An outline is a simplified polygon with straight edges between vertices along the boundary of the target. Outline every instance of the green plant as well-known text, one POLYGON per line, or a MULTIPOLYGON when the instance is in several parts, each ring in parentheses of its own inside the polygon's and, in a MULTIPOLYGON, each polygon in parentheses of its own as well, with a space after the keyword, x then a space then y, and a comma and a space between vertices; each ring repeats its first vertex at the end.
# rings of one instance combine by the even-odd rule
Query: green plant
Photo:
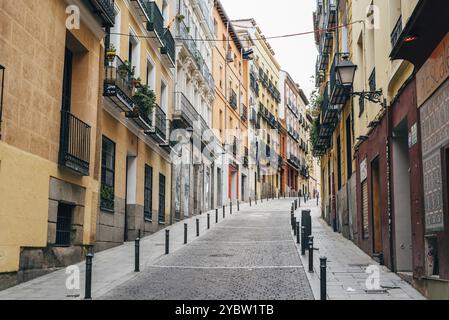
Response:
POLYGON ((126 60, 123 63, 118 66, 118 70, 121 76, 124 78, 134 79, 136 67, 132 65, 132 63, 126 60))
POLYGON ((154 107, 156 103, 156 96, 153 90, 151 90, 149 86, 145 85, 140 85, 137 89, 133 97, 134 102, 137 104, 141 111, 142 111, 147 115, 149 116, 151 114, 154 107))

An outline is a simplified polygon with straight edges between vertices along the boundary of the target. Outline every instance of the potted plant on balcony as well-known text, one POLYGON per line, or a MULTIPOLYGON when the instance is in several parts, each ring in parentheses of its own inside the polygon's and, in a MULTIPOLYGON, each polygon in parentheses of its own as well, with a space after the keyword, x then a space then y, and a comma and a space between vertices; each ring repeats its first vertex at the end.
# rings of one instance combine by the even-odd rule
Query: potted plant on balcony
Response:
POLYGON ((130 62, 126 60, 123 63, 118 66, 118 71, 121 77, 125 79, 130 79, 130 80, 134 79, 135 71, 136 67, 134 66, 132 66, 131 62, 130 62))
POLYGON ((133 87, 138 88, 142 85, 141 84, 142 81, 140 77, 136 79, 134 77, 132 80, 133 87))
POLYGON ((109 63, 112 63, 116 55, 116 49, 114 45, 112 44, 111 43, 106 52, 106 56, 109 63))
POLYGON ((133 99, 138 108, 133 111, 138 112, 140 111, 145 116, 150 117, 153 111, 154 107, 156 103, 156 96, 153 90, 151 90, 149 86, 145 85, 140 85, 137 89, 135 95, 134 93, 133 99))

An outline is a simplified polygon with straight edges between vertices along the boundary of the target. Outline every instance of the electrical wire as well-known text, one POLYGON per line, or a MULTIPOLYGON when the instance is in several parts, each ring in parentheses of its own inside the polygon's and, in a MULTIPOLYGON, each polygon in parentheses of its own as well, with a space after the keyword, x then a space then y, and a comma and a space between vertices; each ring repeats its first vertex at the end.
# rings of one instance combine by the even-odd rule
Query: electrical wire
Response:
MULTIPOLYGON (((246 39, 240 39, 240 41, 264 41, 276 39, 289 38, 301 36, 311 34, 325 32, 330 32, 358 23, 363 23, 363 20, 359 20, 348 23, 325 29, 316 29, 316 30, 297 33, 280 35, 267 37, 250 38, 246 39)), ((228 40, 212 39, 204 39, 186 38, 176 37, 173 39, 180 41, 206 42, 225 42, 228 40)), ((136 38, 156 39, 156 36, 134 35, 123 33, 110 32, 110 35, 128 36, 126 37, 132 36, 136 38)))

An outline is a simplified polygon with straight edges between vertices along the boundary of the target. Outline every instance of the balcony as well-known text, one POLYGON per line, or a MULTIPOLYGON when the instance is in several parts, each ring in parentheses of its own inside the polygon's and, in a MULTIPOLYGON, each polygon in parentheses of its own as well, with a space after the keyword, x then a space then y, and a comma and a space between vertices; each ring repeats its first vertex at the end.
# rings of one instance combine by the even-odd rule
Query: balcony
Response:
POLYGON ((152 126, 150 130, 146 131, 146 134, 150 135, 153 139, 162 144, 167 142, 169 137, 169 120, 168 120, 165 112, 156 104, 153 109, 151 114, 152 120, 152 126))
POLYGON ((86 4, 87 3, 91 10, 96 16, 98 21, 100 22, 102 26, 106 28, 110 28, 114 27, 115 23, 115 0, 87 0, 86 4))
POLYGON ((326 54, 322 53, 319 55, 318 66, 318 70, 322 72, 326 73, 327 70, 329 65, 329 54, 326 54))
POLYGON ((322 122, 324 125, 328 125, 335 126, 338 121, 338 119, 339 113, 341 109, 341 105, 333 104, 330 99, 329 97, 330 93, 329 92, 331 88, 329 84, 328 85, 325 89, 323 97, 323 101, 321 107, 322 122))
POLYGON ((163 33, 162 40, 163 45, 160 49, 160 51, 162 55, 162 59, 164 63, 167 68, 173 68, 175 67, 176 55, 175 42, 173 37, 169 29, 165 28, 163 33))
POLYGON ((290 153, 289 155, 288 153, 288 163, 295 168, 299 170, 300 168, 300 160, 294 155, 290 153))
POLYGON ((243 165, 246 168, 250 167, 249 166, 249 151, 248 147, 244 147, 243 165))
POLYGON ((326 26, 326 29, 336 28, 337 18, 337 7, 336 0, 328 0, 327 17, 326 21, 327 21, 325 28, 326 26))
POLYGON ((62 110, 61 115, 60 147, 59 154, 59 165, 83 176, 89 176, 90 158, 90 138, 91 128, 90 126, 74 116, 69 111, 62 110))
POLYGON ((176 104, 174 109, 173 118, 174 116, 173 125, 174 129, 180 128, 184 129, 193 128, 199 122, 201 133, 210 128, 209 127, 206 122, 203 118, 197 111, 186 96, 183 93, 179 92, 177 93, 176 104))
POLYGON ((329 55, 332 49, 333 45, 333 33, 329 32, 325 32, 322 36, 321 41, 320 51, 322 54, 329 55))
POLYGON ((344 86, 340 84, 337 78, 336 66, 341 62, 347 57, 349 57, 349 53, 336 53, 333 62, 330 73, 330 90, 329 94, 330 104, 336 106, 342 106, 348 101, 350 97, 349 93, 350 93, 351 88, 344 86))
POLYGON ((208 86, 210 90, 214 91, 215 87, 215 82, 209 68, 195 42, 193 38, 190 34, 190 31, 183 21, 178 24, 178 33, 184 46, 185 46, 189 53, 193 58, 201 74, 208 86))
POLYGON ((243 103, 241 109, 241 114, 240 116, 242 121, 246 123, 248 119, 248 109, 243 103))
POLYGON ((229 103, 232 108, 236 110, 237 108, 237 95, 234 90, 232 90, 231 88, 230 93, 229 103))
POLYGON ((164 24, 164 19, 162 14, 160 10, 155 1, 141 0, 133 0, 133 4, 138 7, 140 12, 142 12, 142 19, 145 24, 146 22, 146 28, 150 36, 149 39, 156 48, 160 48, 163 46, 164 24))
POLYGON ((104 95, 105 97, 118 107, 121 111, 126 112, 133 111, 134 105, 132 98, 133 94, 133 86, 131 78, 131 71, 125 63, 117 56, 110 62, 105 66, 104 95))
POLYGON ((142 107, 139 105, 135 104, 135 106, 133 110, 125 113, 126 117, 133 120, 137 126, 138 126, 143 130, 148 131, 146 130, 151 130, 152 126, 152 122, 151 120, 152 118, 151 111, 146 110, 142 107))

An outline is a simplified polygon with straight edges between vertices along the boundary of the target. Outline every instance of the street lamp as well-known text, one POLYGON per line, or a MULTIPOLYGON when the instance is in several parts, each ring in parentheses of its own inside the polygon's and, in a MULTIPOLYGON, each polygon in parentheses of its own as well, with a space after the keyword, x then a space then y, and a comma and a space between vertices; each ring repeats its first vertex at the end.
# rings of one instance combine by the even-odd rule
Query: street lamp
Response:
POLYGON ((369 91, 355 92, 352 91, 355 75, 357 68, 358 67, 348 60, 348 56, 344 56, 342 61, 339 62, 335 67, 337 78, 338 84, 344 88, 348 88, 349 96, 356 96, 360 97, 360 102, 362 105, 365 99, 371 102, 380 104, 385 108, 385 102, 383 98, 383 94, 382 90, 369 91))

